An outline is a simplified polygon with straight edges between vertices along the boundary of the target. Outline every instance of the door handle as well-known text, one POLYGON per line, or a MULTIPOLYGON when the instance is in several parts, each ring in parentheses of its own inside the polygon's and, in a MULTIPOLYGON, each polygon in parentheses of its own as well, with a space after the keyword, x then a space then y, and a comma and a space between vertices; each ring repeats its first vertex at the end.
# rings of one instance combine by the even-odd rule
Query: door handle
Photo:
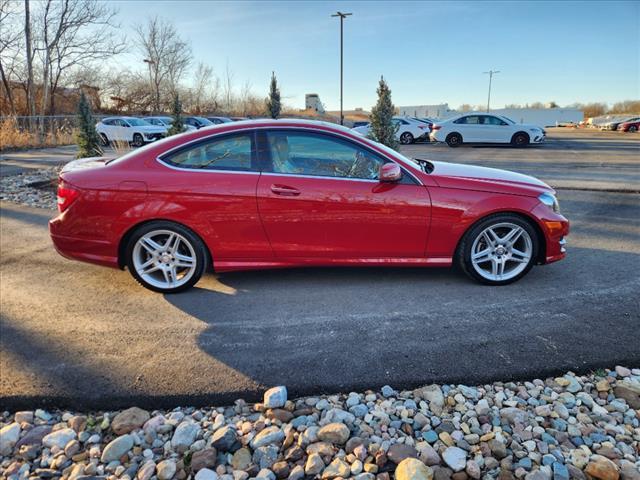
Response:
POLYGON ((271 185, 271 190, 274 194, 286 196, 298 196, 301 192, 297 189, 292 187, 276 184, 271 185))

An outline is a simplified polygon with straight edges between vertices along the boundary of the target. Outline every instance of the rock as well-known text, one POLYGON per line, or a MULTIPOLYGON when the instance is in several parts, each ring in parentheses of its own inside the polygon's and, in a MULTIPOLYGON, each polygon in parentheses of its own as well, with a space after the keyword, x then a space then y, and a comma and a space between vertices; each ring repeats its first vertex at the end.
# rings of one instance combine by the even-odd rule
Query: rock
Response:
POLYGON ((87 423, 87 417, 83 415, 74 415, 68 421, 68 426, 78 433, 79 433, 85 430, 87 423))
POLYGON ((322 480, 332 479, 338 477, 345 478, 349 477, 350 473, 350 466, 340 458, 335 458, 323 471, 321 477, 322 480))
POLYGON ((184 421, 179 424, 174 433, 171 440, 171 444, 178 453, 184 453, 194 442, 200 430, 200 426, 196 423, 191 421, 184 421))
POLYGON ((138 471, 136 476, 137 480, 148 480, 152 477, 156 470, 156 466, 152 459, 148 461, 146 461, 138 471))
POLYGON ((600 455, 593 455, 590 462, 589 462, 584 471, 591 477, 601 480, 618 480, 619 476, 619 471, 617 466, 610 460, 600 455))
POLYGON ((206 468, 201 470, 195 475, 194 479, 197 480, 218 480, 218 474, 214 471, 206 468))
POLYGON ((286 461, 281 461, 273 464, 271 468, 272 472, 274 473, 275 477, 281 480, 288 478, 290 471, 290 467, 286 461))
POLYGON ((260 447, 255 450, 252 458, 253 462, 257 465, 262 469, 266 469, 271 468, 274 463, 278 460, 278 456, 279 448, 274 445, 266 445, 260 447))
POLYGON ((52 427, 48 425, 40 425, 42 426, 37 426, 29 430, 15 445, 15 449, 20 449, 22 446, 39 445, 42 443, 42 439, 48 434, 52 431, 52 427))
POLYGON ((8 456, 12 454, 13 449, 17 442, 18 442, 21 430, 21 427, 19 423, 14 422, 0 429, 0 456, 8 456))
POLYGON ((569 480, 570 476, 567 467, 563 464, 559 462, 555 462, 554 464, 553 462, 553 480, 569 480))
POLYGON ((475 407, 475 408, 477 415, 486 415, 490 412, 490 408, 487 400, 483 398, 483 399, 479 400, 475 407))
POLYGON ((265 445, 281 443, 284 440, 285 436, 284 432, 277 427, 273 426, 264 429, 257 434, 251 442, 251 447, 255 449, 265 445))
POLYGON ((231 464, 235 470, 246 470, 251 463, 252 459, 251 452, 246 448, 241 448, 232 455, 231 464))
POLYGON ((56 446, 61 449, 65 447, 69 441, 76 439, 77 435, 73 429, 69 428, 63 428, 59 430, 53 431, 45 436, 42 441, 43 445, 49 448, 56 446))
POLYGON ((398 464, 402 461, 407 458, 416 458, 418 455, 418 451, 413 446, 409 445, 396 443, 392 445, 387 452, 387 456, 389 460, 396 464, 398 464))
POLYGON ((288 480, 301 480, 305 477, 305 472, 304 468, 300 465, 296 465, 291 471, 288 477, 288 480))
POLYGON ((480 467, 477 462, 473 460, 469 460, 468 462, 467 460, 465 471, 470 478, 477 480, 479 479, 481 475, 481 471, 480 467))
POLYGON ((215 448, 204 448, 204 449, 197 451, 192 454, 191 461, 191 467, 194 472, 206 468, 211 467, 215 467, 216 462, 217 452, 215 448))
POLYGON ((434 474, 431 468, 425 465, 420 461, 414 458, 406 458, 398 465, 395 471, 395 480, 432 480, 434 475, 434 474))
POLYGON ((625 367, 621 366, 616 366, 615 369, 616 374, 621 377, 629 377, 631 374, 631 370, 625 367))
POLYGON ((279 386, 268 389, 264 394, 264 406, 271 409, 283 407, 287 400, 287 390, 285 386, 279 386))
POLYGON ((260 470, 256 476, 256 480, 276 480, 276 478, 272 471, 266 468, 264 468, 260 470))
POLYGON ((492 439, 487 443, 492 453, 499 461, 507 456, 507 451, 506 447, 503 443, 496 439, 492 439))
POLYGON ((381 392, 383 396, 383 397, 388 398, 393 396, 396 395, 396 391, 391 387, 388 385, 386 385, 382 387, 381 392))
POLYGON ((220 451, 229 451, 237 439, 237 433, 235 429, 231 426, 224 426, 214 432, 211 438, 211 445, 220 451))
POLYGON ((466 452, 460 448, 456 447, 449 447, 444 450, 442 457, 445 462, 454 472, 458 472, 464 470, 466 465, 466 452))
POLYGON ((158 480, 171 480, 174 476, 176 472, 177 468, 175 460, 171 459, 167 459, 162 461, 157 464, 157 476, 158 480))
POLYGON ((640 480, 640 468, 628 461, 623 461, 621 465, 620 471, 622 480, 640 480))
POLYGON ((64 449, 64 452, 67 457, 70 458, 80 451, 80 444, 77 440, 73 439, 67 443, 64 449))
POLYGON ((19 423, 17 424, 25 423, 29 423, 29 424, 33 423, 34 417, 34 412, 32 411, 19 411, 21 412, 16 412, 14 416, 14 422, 19 423))
POLYGON ((614 389, 614 394, 617 398, 621 398, 625 400, 630 407, 636 410, 640 409, 640 384, 636 383, 626 382, 618 382, 617 386, 614 389))
POLYGON ((102 453, 101 458, 101 463, 108 463, 112 461, 118 460, 130 450, 133 448, 134 440, 130 434, 126 434, 116 438, 106 445, 102 453))
POLYGON ((589 453, 582 449, 574 449, 569 452, 569 460, 573 465, 581 470, 585 468, 588 463, 589 459, 589 453))
POLYGON ((318 432, 318 438, 323 441, 331 443, 341 445, 348 441, 350 435, 350 431, 348 427, 342 423, 330 423, 320 428, 318 432))
POLYGON ((132 407, 119 413, 115 416, 111 424, 112 431, 118 435, 123 435, 128 433, 143 426, 144 424, 150 417, 149 413, 145 410, 136 407, 132 407))
POLYGON ((610 384, 607 379, 603 379, 597 382, 596 383, 596 388, 598 392, 607 392, 610 388, 610 384))
POLYGON ((320 474, 325 467, 325 465, 321 457, 317 453, 313 453, 309 455, 305 464, 305 474, 308 476, 314 476, 320 474))
POLYGON ((429 406, 432 411, 438 415, 440 414, 444 405, 444 396, 441 389, 438 385, 430 385, 423 388, 421 392, 422 397, 429 402, 429 406))
POLYGON ((441 461, 440 457, 437 451, 429 444, 425 442, 421 442, 417 447, 419 453, 419 457, 422 462, 429 466, 439 465, 441 461))

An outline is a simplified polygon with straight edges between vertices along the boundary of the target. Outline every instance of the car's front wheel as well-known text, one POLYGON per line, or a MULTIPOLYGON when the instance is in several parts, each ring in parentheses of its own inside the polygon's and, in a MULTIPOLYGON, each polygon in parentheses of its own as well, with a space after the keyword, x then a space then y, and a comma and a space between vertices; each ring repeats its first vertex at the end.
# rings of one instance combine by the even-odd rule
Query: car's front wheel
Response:
POLYGON ((414 142, 414 138, 412 134, 409 132, 405 132, 401 134, 400 139, 400 143, 403 144, 410 144, 414 142))
POLYGON ((518 147, 523 147, 527 146, 530 142, 530 140, 529 135, 523 132, 518 132, 512 137, 512 141, 511 142, 513 146, 518 147))
POLYGON ((190 230, 178 224, 164 221, 159 221, 143 225, 134 232, 129 241, 126 252, 128 269, 134 278, 143 286, 154 291, 162 293, 175 293, 188 289, 197 283, 205 270, 207 258, 206 250, 201 240, 190 230))
POLYGON ((458 250, 458 263, 468 276, 483 283, 491 285, 505 285, 516 281, 524 276, 533 266, 537 257, 539 249, 539 240, 536 232, 529 222, 516 215, 506 214, 499 214, 488 217, 469 230, 463 239, 458 250))
POLYGON ((144 140, 142 134, 138 133, 135 133, 133 136, 133 140, 132 145, 136 147, 140 147, 144 145, 144 140))

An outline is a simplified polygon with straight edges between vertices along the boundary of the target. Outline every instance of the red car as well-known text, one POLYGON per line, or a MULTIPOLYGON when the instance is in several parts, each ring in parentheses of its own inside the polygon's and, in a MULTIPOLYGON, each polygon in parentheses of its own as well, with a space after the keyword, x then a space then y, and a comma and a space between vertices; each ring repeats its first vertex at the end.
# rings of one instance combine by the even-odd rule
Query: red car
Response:
POLYGON ((160 140, 116 159, 87 159, 70 162, 60 174, 58 193, 59 215, 50 221, 50 232, 56 250, 65 257, 123 269, 127 268, 141 285, 162 293, 182 291, 194 285, 208 267, 221 271, 308 266, 460 266, 471 277, 486 284, 503 285, 523 277, 533 266, 563 259, 569 223, 560 213, 553 189, 535 178, 502 170, 412 159, 335 124, 297 120, 254 120, 212 126, 160 140))
POLYGON ((636 121, 625 122, 619 125, 617 129, 624 132, 629 132, 633 133, 637 132, 640 128, 640 120, 636 120, 636 121))

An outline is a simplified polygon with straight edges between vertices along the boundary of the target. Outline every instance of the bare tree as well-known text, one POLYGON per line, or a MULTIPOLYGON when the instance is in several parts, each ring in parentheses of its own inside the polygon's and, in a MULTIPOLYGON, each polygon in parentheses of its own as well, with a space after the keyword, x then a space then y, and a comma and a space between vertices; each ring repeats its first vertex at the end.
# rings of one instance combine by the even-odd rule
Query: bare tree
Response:
POLYGON ((153 107, 154 111, 160 111, 163 89, 172 95, 164 103, 168 104, 177 90, 179 83, 192 59, 191 49, 188 43, 182 40, 174 26, 168 22, 155 17, 149 19, 145 25, 137 25, 136 32, 140 51, 144 57, 144 61, 148 64, 150 80, 152 86, 154 98, 153 107))
POLYGON ((211 85, 213 80, 213 68, 203 63, 199 63, 195 72, 194 78, 193 101, 194 113, 198 114, 202 112, 202 108, 205 101, 207 90, 211 85))
MULTIPOLYGON (((31 31, 31 20, 30 15, 29 0, 25 0, 25 45, 27 70, 26 93, 28 108, 31 117, 35 117, 35 97, 33 75, 33 55, 31 31)), ((33 129, 33 123, 29 126, 33 129)))
POLYGON ((18 63, 16 59, 19 53, 20 45, 22 34, 18 25, 15 21, 18 16, 18 12, 15 7, 17 4, 8 0, 0 0, 0 22, 3 26, 0 37, 0 79, 6 94, 8 109, 11 114, 15 114, 15 106, 13 96, 13 90, 11 85, 10 78, 18 63))
POLYGON ((233 110, 233 97, 232 84, 234 75, 232 71, 230 70, 228 60, 227 61, 225 69, 224 90, 225 109, 229 112, 233 110))

